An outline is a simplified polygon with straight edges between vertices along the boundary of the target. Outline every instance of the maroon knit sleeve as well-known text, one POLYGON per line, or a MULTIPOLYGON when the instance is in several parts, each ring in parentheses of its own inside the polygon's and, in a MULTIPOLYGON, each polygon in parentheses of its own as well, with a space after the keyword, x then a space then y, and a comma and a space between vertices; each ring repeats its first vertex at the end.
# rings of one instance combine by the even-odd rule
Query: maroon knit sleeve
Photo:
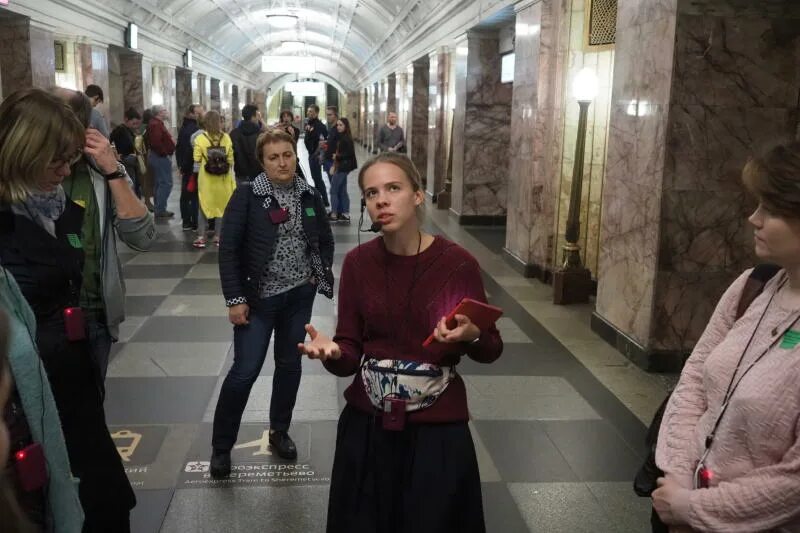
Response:
MULTIPOLYGON (((491 363, 500 357, 503 349, 503 343, 499 332, 494 324, 489 329, 482 331, 478 341, 474 343, 466 343, 464 352, 473 360, 484 363, 491 363)), ((467 297, 481 302, 487 303, 479 266, 474 258, 470 257, 460 266, 456 283, 461 284, 460 291, 467 297)))
POLYGON ((343 377, 354 375, 358 369, 363 351, 362 346, 362 334, 364 325, 358 304, 359 296, 356 268, 356 263, 349 253, 343 263, 339 284, 338 299, 338 320, 334 340, 340 347, 342 354, 341 358, 337 360, 328 360, 324 362, 325 369, 338 376, 343 377))

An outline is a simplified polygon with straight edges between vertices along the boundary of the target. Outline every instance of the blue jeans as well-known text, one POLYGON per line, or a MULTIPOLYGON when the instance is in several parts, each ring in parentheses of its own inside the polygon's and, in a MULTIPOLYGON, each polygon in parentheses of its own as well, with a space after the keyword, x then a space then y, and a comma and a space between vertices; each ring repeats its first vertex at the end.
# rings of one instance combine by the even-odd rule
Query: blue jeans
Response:
POLYGON ((336 172, 331 178, 331 211, 336 214, 349 213, 350 209, 350 202, 347 187, 347 182, 348 172, 336 172))
POLYGON ((296 345, 305 339, 306 333, 303 327, 310 321, 316 286, 308 283, 289 291, 260 300, 250 308, 249 324, 245 326, 234 326, 234 362, 222 385, 214 417, 212 447, 216 450, 230 451, 236 441, 243 412, 247 403, 252 386, 258 376, 265 359, 271 335, 275 331, 275 368, 270 406, 270 428, 274 430, 288 430, 291 420, 301 376, 301 358, 296 345))
POLYGON ((148 163, 153 177, 154 187, 155 209, 156 215, 166 211, 168 198, 172 189, 172 166, 169 156, 160 156, 151 150, 148 155, 148 163))
POLYGON ((309 156, 309 160, 308 160, 314 185, 322 197, 325 206, 327 207, 330 205, 326 189, 322 175, 322 171, 318 157, 309 156))

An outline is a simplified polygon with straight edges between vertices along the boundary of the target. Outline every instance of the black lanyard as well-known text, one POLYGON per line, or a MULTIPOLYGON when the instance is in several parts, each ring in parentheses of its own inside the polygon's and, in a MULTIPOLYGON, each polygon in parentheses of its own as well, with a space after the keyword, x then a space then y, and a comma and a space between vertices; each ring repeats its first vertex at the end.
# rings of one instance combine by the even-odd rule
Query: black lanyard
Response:
POLYGON ((777 335, 778 330, 777 326, 772 330, 772 334, 776 334, 774 339, 764 350, 742 373, 737 381, 736 378, 744 358, 748 351, 770 307, 776 295, 786 283, 788 279, 784 279, 770 297, 768 302, 739 359, 732 375, 724 397, 720 412, 716 419, 711 431, 707 436, 705 440, 705 445, 706 453, 709 451, 713 443, 716 433, 727 410, 730 403, 731 398, 744 378, 753 367, 766 356, 766 355, 775 345, 791 328, 796 323, 800 317, 796 316, 788 324, 780 335, 777 335))

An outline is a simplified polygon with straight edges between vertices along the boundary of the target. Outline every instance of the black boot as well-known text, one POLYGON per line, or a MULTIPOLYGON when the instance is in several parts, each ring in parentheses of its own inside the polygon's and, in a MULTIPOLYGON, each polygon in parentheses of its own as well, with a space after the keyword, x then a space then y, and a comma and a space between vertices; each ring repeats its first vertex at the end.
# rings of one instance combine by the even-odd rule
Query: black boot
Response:
POLYGON ((297 453, 296 446, 286 430, 276 430, 269 433, 269 442, 275 452, 282 458, 290 460, 293 460, 297 458, 297 453))
POLYGON ((231 462, 230 451, 214 450, 211 457, 210 464, 210 473, 211 477, 216 479, 228 477, 231 471, 231 462))

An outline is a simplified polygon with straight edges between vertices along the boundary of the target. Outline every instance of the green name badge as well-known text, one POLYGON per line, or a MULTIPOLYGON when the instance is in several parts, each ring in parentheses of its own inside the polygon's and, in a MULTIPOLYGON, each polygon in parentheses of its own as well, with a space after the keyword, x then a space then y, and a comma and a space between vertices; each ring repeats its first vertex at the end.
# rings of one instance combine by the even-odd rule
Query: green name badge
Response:
POLYGON ((82 244, 78 235, 77 234, 69 233, 71 234, 67 234, 67 238, 70 245, 74 248, 78 249, 82 248, 82 244))
POLYGON ((789 330, 783 337, 779 348, 786 349, 792 349, 796 347, 800 342, 800 331, 793 330, 789 330))
POLYGON ((307 207, 305 210, 306 216, 310 217, 314 217, 315 215, 315 211, 313 207, 307 207))

